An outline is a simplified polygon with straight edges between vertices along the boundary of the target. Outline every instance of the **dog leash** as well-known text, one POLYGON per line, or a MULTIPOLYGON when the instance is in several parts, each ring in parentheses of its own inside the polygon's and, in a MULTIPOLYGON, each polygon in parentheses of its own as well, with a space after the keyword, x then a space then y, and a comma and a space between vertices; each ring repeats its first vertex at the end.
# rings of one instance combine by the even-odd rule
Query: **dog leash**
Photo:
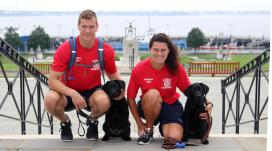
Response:
POLYGON ((76 114, 79 122, 78 131, 78 135, 82 137, 85 135, 85 130, 83 124, 86 125, 87 125, 87 123, 82 121, 81 120, 79 116, 79 115, 87 119, 88 118, 90 118, 90 116, 86 114, 86 113, 81 110, 78 111, 80 112, 76 111, 76 114), (84 129, 83 130, 83 134, 80 133, 80 128, 84 129))
POLYGON ((211 128, 212 123, 212 119, 211 119, 209 114, 207 110, 206 112, 208 116, 208 130, 202 138, 201 141, 202 144, 206 141, 209 135, 211 128))

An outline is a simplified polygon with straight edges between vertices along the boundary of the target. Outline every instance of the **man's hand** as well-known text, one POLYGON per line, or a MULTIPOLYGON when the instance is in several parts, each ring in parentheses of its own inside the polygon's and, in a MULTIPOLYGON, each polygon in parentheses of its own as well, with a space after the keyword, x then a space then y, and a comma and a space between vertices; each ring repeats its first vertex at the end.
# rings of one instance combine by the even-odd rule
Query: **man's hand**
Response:
POLYGON ((87 106, 87 105, 83 97, 76 91, 73 91, 75 92, 71 95, 72 101, 77 111, 78 111, 83 108, 86 108, 87 106))

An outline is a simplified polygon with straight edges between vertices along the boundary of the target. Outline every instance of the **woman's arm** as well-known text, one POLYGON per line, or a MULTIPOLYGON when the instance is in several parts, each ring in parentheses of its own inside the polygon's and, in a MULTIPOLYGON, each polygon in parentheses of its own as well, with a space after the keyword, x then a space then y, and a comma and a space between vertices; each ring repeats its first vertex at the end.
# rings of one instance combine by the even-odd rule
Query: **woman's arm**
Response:
POLYGON ((210 101, 207 100, 206 107, 205 109, 207 112, 200 113, 199 117, 203 120, 207 120, 209 116, 210 118, 211 116, 213 105, 210 101))
POLYGON ((139 136, 143 135, 141 134, 144 133, 145 127, 146 127, 144 123, 143 123, 137 110, 137 106, 135 100, 136 99, 128 99, 128 104, 131 112, 136 122, 138 128, 138 132, 139 136))

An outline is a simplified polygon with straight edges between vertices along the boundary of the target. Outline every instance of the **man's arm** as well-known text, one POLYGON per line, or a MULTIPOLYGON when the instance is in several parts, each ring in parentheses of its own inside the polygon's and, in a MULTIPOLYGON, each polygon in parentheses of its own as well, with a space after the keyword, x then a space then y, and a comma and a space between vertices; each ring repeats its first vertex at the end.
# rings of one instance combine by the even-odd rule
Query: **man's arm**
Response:
POLYGON ((72 94, 73 92, 74 94, 74 90, 68 87, 62 82, 60 80, 61 75, 62 77, 63 72, 58 72, 51 70, 50 71, 50 72, 48 80, 49 88, 58 92, 62 94, 67 96, 71 96, 72 94))
POLYGON ((83 97, 75 90, 66 86, 61 80, 60 82, 60 77, 62 76, 63 72, 58 72, 51 70, 50 71, 49 78, 48 80, 49 88, 62 94, 66 96, 70 96, 72 99, 73 103, 75 106, 77 111, 82 108, 83 108, 87 107, 86 103, 83 97))
POLYGON ((121 76, 120 76, 119 72, 115 72, 114 74, 107 74, 108 78, 111 80, 121 80, 121 76))

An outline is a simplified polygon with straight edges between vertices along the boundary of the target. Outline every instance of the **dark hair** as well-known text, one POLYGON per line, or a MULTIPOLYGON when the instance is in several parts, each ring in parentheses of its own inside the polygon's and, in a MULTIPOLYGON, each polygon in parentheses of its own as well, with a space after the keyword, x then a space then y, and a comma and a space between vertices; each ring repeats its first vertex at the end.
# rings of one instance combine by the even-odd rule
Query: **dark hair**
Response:
POLYGON ((149 48, 150 50, 154 42, 159 42, 166 43, 168 47, 169 51, 169 53, 166 59, 165 63, 169 72, 174 75, 174 74, 178 73, 177 72, 179 61, 178 62, 179 56, 178 49, 175 45, 167 35, 163 33, 157 33, 159 34, 154 34, 149 43, 149 48))
POLYGON ((80 24, 81 20, 82 19, 86 19, 87 20, 95 18, 97 23, 97 17, 95 12, 89 9, 85 9, 87 10, 83 10, 80 14, 78 20, 78 26, 80 24))

